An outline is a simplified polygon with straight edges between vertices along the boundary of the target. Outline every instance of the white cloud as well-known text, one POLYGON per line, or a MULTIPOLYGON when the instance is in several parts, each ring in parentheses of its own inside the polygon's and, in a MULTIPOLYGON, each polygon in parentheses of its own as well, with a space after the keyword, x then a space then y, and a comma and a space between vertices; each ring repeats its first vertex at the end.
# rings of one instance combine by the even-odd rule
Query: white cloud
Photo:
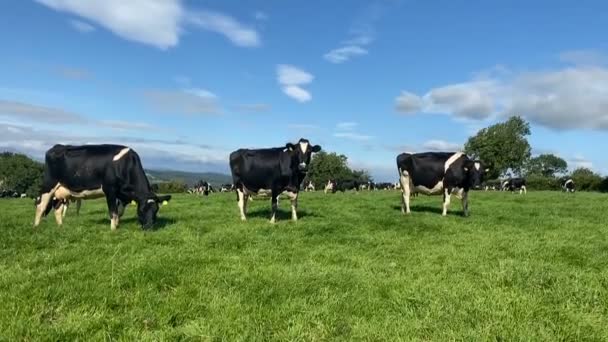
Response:
POLYGON ((78 20, 73 19, 69 21, 70 25, 75 29, 81 33, 89 33, 95 31, 95 27, 88 23, 78 20))
POLYGON ((327 60, 333 63, 338 64, 348 61, 352 57, 360 55, 364 55, 368 53, 368 51, 360 46, 356 45, 349 45, 338 48, 334 49, 325 54, 324 57, 327 60))
MULTIPOLYGON (((498 119, 513 115, 523 116, 533 123, 558 130, 577 129, 591 129, 608 130, 608 68, 597 66, 589 66, 577 65, 549 71, 527 72, 500 76, 496 74, 491 78, 441 86, 430 90, 422 96, 421 113, 442 113, 451 114, 459 118, 474 120, 498 119)), ((396 98, 396 110, 403 113, 411 113, 417 105, 416 95, 407 95, 404 102, 403 93, 396 98)))
POLYGON ((174 114, 173 113, 193 115, 203 115, 210 114, 214 115, 221 114, 221 109, 218 103, 217 96, 208 90, 197 88, 182 90, 148 90, 144 91, 144 97, 152 107, 161 111, 174 114))
POLYGON ((374 138, 370 135, 366 135, 353 132, 345 131, 347 132, 338 132, 334 133, 334 137, 340 138, 357 141, 368 141, 374 138))
MULTIPOLYGON (((187 26, 196 27, 223 35, 238 46, 259 46, 260 40, 258 33, 254 30, 243 25, 233 18, 227 15, 210 11, 204 11, 192 12, 185 8, 181 0, 164 0, 160 1, 144 0, 85 0, 34 0, 39 3, 55 10, 76 15, 109 30, 118 36, 125 39, 154 46, 161 49, 166 49, 176 46, 179 42, 180 35, 184 33, 187 26)), ((74 20, 71 25, 81 32, 89 32, 93 26, 82 21, 74 20)))
POLYGON ((256 31, 241 24, 233 18, 229 16, 220 13, 208 11, 201 11, 187 16, 189 22, 206 30, 218 33, 223 35, 233 42, 235 45, 245 47, 255 47, 260 45, 260 39, 258 34, 256 31))
POLYGON ((354 122, 341 122, 336 125, 336 129, 338 130, 347 131, 351 131, 355 129, 358 125, 358 123, 354 122))
POLYGON ((406 91, 402 91, 401 95, 398 96, 395 101, 395 106, 396 110, 402 113, 416 113, 422 109, 422 99, 415 94, 406 91))
POLYGON ((76 0, 35 0, 55 10, 75 14, 99 25, 126 39, 155 46, 159 48, 164 49, 177 45, 181 31, 180 22, 183 15, 183 9, 179 0, 152 1, 146 0, 132 0, 128 1, 118 0, 90 0, 86 1, 76 0))
POLYGON ((74 80, 84 80, 89 79, 93 77, 92 73, 88 70, 79 68, 63 67, 58 69, 58 73, 64 78, 74 80))
POLYGON ((78 114, 69 112, 62 109, 55 108, 14 101, 0 100, 0 117, 8 117, 24 121, 64 124, 81 124, 89 122, 88 119, 78 114))
POLYGON ((277 66, 277 80, 285 94, 300 102, 309 102, 312 98, 311 94, 301 86, 311 83, 315 77, 311 74, 294 66, 281 64, 277 66))
POLYGON ((461 151, 463 147, 462 144, 455 143, 449 142, 442 140, 430 140, 425 142, 421 146, 423 150, 427 151, 446 152, 461 151))
POLYGON ((113 128, 118 131, 139 130, 143 130, 147 131, 159 129, 152 125, 147 123, 137 122, 133 122, 117 120, 102 120, 100 123, 107 127, 113 128))

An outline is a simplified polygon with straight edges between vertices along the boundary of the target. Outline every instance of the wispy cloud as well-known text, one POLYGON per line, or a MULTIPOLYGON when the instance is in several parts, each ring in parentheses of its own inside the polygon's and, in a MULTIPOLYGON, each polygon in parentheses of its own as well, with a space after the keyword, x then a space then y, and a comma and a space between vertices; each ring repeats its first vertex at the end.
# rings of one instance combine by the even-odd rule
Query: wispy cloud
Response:
POLYGON ((372 140, 373 136, 361 134, 353 132, 334 132, 334 137, 340 138, 357 141, 367 141, 372 140))
POLYGON ((90 33, 94 31, 95 31, 95 27, 92 25, 88 23, 78 20, 73 19, 69 21, 70 25, 79 32, 82 33, 90 33))
POLYGON ((144 97, 153 108, 167 113, 176 114, 201 115, 217 115, 223 113, 218 102, 217 96, 208 90, 196 88, 182 90, 147 90, 143 92, 144 97))
POLYGON ((313 75, 305 71, 294 66, 282 64, 277 66, 277 80, 285 94, 299 102, 307 102, 312 99, 312 95, 301 86, 311 83, 315 79, 313 75))
POLYGON ((455 143, 437 139, 438 140, 431 140, 424 142, 421 146, 423 150, 427 151, 444 152, 449 152, 460 151, 464 148, 462 144, 455 143))
POLYGON ((224 36, 234 43, 235 45, 245 47, 255 47, 260 45, 260 39, 258 33, 253 29, 245 26, 233 18, 229 16, 220 13, 208 11, 200 11, 198 12, 189 14, 187 17, 189 22, 197 26, 209 31, 218 33, 224 36))
POLYGON ((576 65, 602 65, 608 62, 608 58, 603 54, 595 50, 569 50, 571 51, 566 51, 559 54, 559 59, 563 62, 576 65))
MULTIPOLYGON (((126 1, 120 0, 89 0, 85 1, 73 0, 34 0, 39 3, 57 11, 73 14, 108 30, 120 37, 128 40, 154 46, 161 49, 167 49, 178 45, 180 36, 185 32, 187 27, 198 28, 223 35, 237 46, 252 47, 261 45, 259 35, 255 30, 240 23, 234 18, 228 15, 211 11, 192 11, 184 7, 182 0, 165 0, 161 1, 135 0, 126 1)), ((90 32, 94 29, 92 25, 81 20, 71 20, 71 25, 80 32, 90 32)))
POLYGON ((341 122, 336 125, 336 129, 338 130, 347 131, 351 131, 355 129, 358 125, 358 123, 354 122, 341 122))
POLYGON ((78 114, 61 109, 8 100, 0 100, 0 117, 11 118, 19 120, 57 124, 79 124, 88 123, 90 120, 78 114))
POLYGON ((327 60, 333 63, 338 64, 348 61, 352 57, 360 55, 364 55, 368 53, 366 49, 358 45, 346 45, 348 46, 343 46, 339 48, 334 49, 325 54, 324 57, 327 60))
POLYGON ((269 19, 268 14, 262 11, 258 10, 259 11, 255 11, 253 15, 255 19, 259 21, 264 21, 269 19))
POLYGON ((252 104, 240 104, 235 106, 236 110, 245 112, 256 113, 260 113, 269 111, 271 109, 271 105, 263 103, 254 103, 252 104))
POLYGON ((348 61, 353 57, 365 55, 369 53, 367 46, 373 42, 375 34, 374 24, 382 17, 389 3, 376 2, 372 2, 368 6, 367 4, 355 19, 349 31, 350 37, 346 40, 341 42, 338 47, 331 50, 323 55, 326 60, 335 64, 340 64, 348 61))
POLYGON ((570 168, 571 169, 573 170, 579 168, 585 168, 592 169, 593 167, 593 163, 582 155, 583 154, 577 154, 569 160, 570 168))

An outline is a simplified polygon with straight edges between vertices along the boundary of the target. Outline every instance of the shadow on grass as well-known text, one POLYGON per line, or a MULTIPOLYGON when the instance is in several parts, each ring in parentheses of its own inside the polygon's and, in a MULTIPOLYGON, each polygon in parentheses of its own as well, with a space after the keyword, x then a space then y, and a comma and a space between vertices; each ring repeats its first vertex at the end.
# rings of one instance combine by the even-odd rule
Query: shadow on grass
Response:
MULTIPOLYGON (((440 207, 425 205, 410 205, 410 211, 413 213, 417 212, 428 213, 432 213, 441 215, 442 213, 442 208, 440 207)), ((463 217, 465 213, 461 210, 452 210, 448 209, 448 215, 455 215, 463 217)), ((401 214, 401 206, 394 205, 393 204, 392 209, 400 212, 401 214)))
MULTIPOLYGON (((261 218, 265 219, 270 220, 271 214, 271 209, 257 209, 255 210, 250 210, 247 214, 247 218, 261 218)), ((275 219, 278 220, 291 220, 291 211, 285 211, 278 208, 275 219)), ((298 210, 297 214, 299 219, 307 217, 319 217, 319 215, 313 213, 305 210, 298 210)))
MULTIPOLYGON (((124 217, 120 219, 119 227, 123 227, 126 225, 132 225, 142 230, 149 231, 155 231, 167 228, 169 226, 173 225, 179 221, 171 218, 161 217, 157 217, 156 221, 153 227, 149 229, 143 229, 141 225, 136 217, 124 217)), ((101 218, 93 221, 96 225, 105 225, 110 226, 110 218, 105 219, 101 218)))

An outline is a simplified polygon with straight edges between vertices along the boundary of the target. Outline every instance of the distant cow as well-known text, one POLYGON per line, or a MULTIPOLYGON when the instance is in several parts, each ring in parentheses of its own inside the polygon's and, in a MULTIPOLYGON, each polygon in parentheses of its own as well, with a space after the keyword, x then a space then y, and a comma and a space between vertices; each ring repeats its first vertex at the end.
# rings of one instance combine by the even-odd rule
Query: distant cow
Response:
POLYGON ((330 180, 327 185, 325 189, 325 193, 329 192, 330 190, 333 194, 334 193, 338 191, 343 192, 350 190, 360 191, 360 183, 354 180, 350 180, 338 181, 330 180))
POLYGON ((381 190, 390 190, 394 188, 394 185, 391 183, 385 182, 381 182, 383 183, 376 183, 376 189, 381 190))
POLYGON ((565 182, 562 186, 563 190, 568 193, 574 193, 575 191, 575 184, 573 180, 571 179, 569 179, 565 181, 565 182))
POLYGON ((306 185, 304 190, 308 192, 310 191, 314 192, 315 191, 315 187, 312 181, 308 181, 306 185))
POLYGON ((240 149, 230 154, 230 165, 233 181, 237 191, 239 208, 242 220, 246 220, 247 198, 251 195, 265 190, 271 193, 271 220, 274 224, 278 205, 278 196, 284 192, 291 198, 292 220, 297 221, 297 209, 299 189, 306 175, 311 160, 312 154, 321 151, 321 147, 317 145, 311 145, 309 141, 302 138, 296 144, 288 143, 284 147, 259 149, 240 149))
POLYGON ((222 192, 229 192, 234 190, 234 185, 232 184, 222 184, 219 191, 222 192))
POLYGON ((527 194, 526 181, 524 178, 511 178, 507 180, 505 180, 502 184, 502 190, 504 191, 508 191, 515 192, 513 191, 518 190, 521 195, 522 193, 527 194))
POLYGON ((428 195, 443 193, 443 216, 447 215, 451 194, 454 193, 462 199, 462 203, 464 216, 468 216, 469 212, 468 205, 468 193, 470 189, 481 187, 484 175, 487 171, 483 166, 482 162, 471 159, 462 152, 427 152, 414 154, 404 153, 397 156, 396 160, 399 173, 402 192, 402 211, 405 215, 410 213, 410 196, 412 191, 424 193, 428 195))
POLYGON ((41 189, 41 193, 36 202, 36 214, 34 226, 38 226, 44 213, 48 213, 55 197, 56 201, 55 216, 58 225, 62 224, 64 202, 73 199, 87 199, 105 197, 111 220, 111 229, 115 230, 124 211, 125 206, 132 201, 136 201, 138 219, 143 228, 151 228, 155 222, 160 204, 170 200, 171 195, 159 196, 153 193, 137 153, 129 147, 117 145, 85 145, 81 146, 55 145, 46 152, 44 178, 41 189))

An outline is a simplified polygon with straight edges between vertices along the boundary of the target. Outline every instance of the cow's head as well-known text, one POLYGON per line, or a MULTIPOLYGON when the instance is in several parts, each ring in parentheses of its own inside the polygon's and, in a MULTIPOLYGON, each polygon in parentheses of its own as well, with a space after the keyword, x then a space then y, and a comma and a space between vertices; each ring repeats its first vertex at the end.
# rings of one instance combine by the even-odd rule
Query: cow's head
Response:
POLYGON ((171 195, 158 196, 152 193, 151 196, 139 201, 137 210, 138 218, 140 223, 144 229, 148 229, 152 228, 156 221, 158 212, 160 207, 171 199, 171 195))
POLYGON ((305 173, 308 171, 308 167, 310 163, 312 154, 321 151, 321 146, 317 145, 312 146, 308 140, 301 138, 297 144, 287 143, 285 148, 292 154, 292 158, 297 162, 298 171, 305 173))
POLYGON ((482 186, 484 175, 489 171, 480 160, 467 160, 464 165, 464 169, 466 177, 466 181, 470 188, 476 189, 480 189, 482 186))

